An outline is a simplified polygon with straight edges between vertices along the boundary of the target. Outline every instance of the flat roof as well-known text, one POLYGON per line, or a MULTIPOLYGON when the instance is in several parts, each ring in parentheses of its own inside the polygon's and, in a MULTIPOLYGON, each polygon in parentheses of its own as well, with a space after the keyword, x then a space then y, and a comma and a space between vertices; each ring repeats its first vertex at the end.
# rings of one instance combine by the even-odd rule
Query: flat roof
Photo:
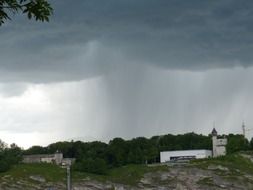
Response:
POLYGON ((192 151, 190 152, 197 151, 195 152, 200 151, 211 151, 213 150, 203 149, 192 149, 190 150, 176 150, 166 151, 162 151, 159 153, 166 152, 183 152, 192 151))

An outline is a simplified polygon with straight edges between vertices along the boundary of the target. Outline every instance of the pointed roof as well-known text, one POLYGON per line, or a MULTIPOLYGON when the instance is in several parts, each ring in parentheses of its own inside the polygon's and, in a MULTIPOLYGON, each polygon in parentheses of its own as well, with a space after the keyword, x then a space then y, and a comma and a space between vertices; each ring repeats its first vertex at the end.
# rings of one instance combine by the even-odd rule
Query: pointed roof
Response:
POLYGON ((212 136, 217 136, 217 132, 215 128, 213 128, 212 133, 211 132, 212 136))

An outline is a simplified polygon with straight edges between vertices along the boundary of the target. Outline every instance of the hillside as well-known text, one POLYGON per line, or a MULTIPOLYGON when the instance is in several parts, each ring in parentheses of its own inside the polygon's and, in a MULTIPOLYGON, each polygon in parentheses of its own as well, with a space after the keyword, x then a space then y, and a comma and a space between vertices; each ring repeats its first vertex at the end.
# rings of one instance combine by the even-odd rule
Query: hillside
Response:
MULTIPOLYGON (((78 190, 91 189, 89 190, 108 189, 169 189, 190 189, 194 190, 219 189, 230 189, 235 190, 242 189, 253 189, 253 164, 252 160, 253 156, 252 152, 243 152, 245 153, 236 154, 214 159, 196 160, 186 164, 177 164, 165 166, 158 166, 130 165, 109 170, 106 175, 98 175, 83 173, 73 172, 72 180, 73 182, 73 189, 78 190)), ((47 164, 33 164, 27 165, 23 164, 21 165, 17 165, 7 172, 1 174, 0 189, 5 190, 17 190, 25 189, 30 190, 35 189, 39 190, 50 189, 58 190, 66 188, 65 181, 65 170, 56 166, 47 164)))

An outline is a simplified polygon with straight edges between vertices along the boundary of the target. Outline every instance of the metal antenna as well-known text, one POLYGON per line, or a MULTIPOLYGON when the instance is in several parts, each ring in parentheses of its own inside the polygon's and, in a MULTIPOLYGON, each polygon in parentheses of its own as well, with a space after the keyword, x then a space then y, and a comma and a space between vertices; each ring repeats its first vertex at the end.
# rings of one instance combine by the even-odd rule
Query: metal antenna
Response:
POLYGON ((242 126, 243 134, 243 135, 245 139, 246 133, 245 124, 243 120, 242 126))

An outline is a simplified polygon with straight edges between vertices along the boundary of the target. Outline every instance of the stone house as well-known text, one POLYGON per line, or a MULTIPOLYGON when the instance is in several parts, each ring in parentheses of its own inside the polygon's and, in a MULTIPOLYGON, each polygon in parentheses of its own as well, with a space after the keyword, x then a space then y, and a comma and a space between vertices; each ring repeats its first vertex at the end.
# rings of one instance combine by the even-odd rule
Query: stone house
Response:
POLYGON ((59 165, 62 163, 63 158, 63 154, 58 152, 54 153, 56 154, 40 154, 28 155, 24 155, 23 158, 23 163, 53 163, 59 165))

